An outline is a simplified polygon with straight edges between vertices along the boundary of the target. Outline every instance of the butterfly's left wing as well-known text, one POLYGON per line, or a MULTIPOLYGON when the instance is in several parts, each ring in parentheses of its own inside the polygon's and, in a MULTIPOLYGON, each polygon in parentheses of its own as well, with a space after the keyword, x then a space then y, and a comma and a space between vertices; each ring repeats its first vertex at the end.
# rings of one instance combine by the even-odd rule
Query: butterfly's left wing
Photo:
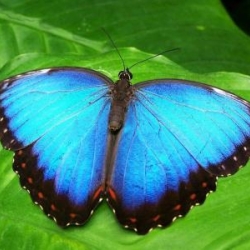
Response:
POLYGON ((108 121, 110 102, 108 95, 110 80, 104 76, 94 71, 80 68, 55 68, 51 69, 34 71, 5 80, 0 87, 0 138, 4 147, 15 152, 13 167, 20 177, 20 182, 23 187, 28 190, 34 202, 40 205, 46 214, 52 217, 59 225, 64 226, 71 224, 81 224, 86 221, 101 198, 104 190, 103 184, 108 121))
POLYGON ((137 85, 134 99, 130 104, 124 126, 117 144, 117 153, 114 159, 114 168, 108 184, 108 201, 113 208, 119 221, 125 226, 135 230, 140 234, 144 234, 156 226, 165 226, 171 223, 176 217, 185 215, 192 206, 203 203, 208 192, 216 190, 216 176, 225 176, 235 173, 241 165, 246 164, 250 153, 249 149, 250 139, 250 112, 249 103, 233 95, 218 89, 185 81, 167 80, 160 80, 137 85))

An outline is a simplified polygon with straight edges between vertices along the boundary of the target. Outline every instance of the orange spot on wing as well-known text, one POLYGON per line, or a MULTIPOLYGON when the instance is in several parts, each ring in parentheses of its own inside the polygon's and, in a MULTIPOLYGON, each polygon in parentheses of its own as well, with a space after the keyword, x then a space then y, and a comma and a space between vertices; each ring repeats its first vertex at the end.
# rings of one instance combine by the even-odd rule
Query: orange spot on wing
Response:
POLYGON ((51 206, 51 210, 56 211, 57 209, 55 205, 53 204, 51 204, 50 208, 51 206))
POLYGON ((21 168, 25 169, 26 167, 26 163, 21 163, 21 168))
POLYGON ((29 184, 33 184, 33 179, 29 177, 27 180, 29 184))
POLYGON ((18 156, 19 155, 22 155, 24 153, 22 152, 24 151, 21 150, 17 151, 18 156))
POLYGON ((43 193, 42 192, 38 192, 37 196, 38 196, 39 199, 43 199, 44 197, 43 193))
POLYGON ((69 215, 71 219, 75 219, 77 216, 78 215, 74 213, 70 213, 69 215))
POLYGON ((181 209, 181 205, 179 204, 178 204, 172 209, 175 211, 179 211, 181 209))
POLYGON ((136 223, 137 221, 137 219, 133 217, 129 217, 131 218, 127 218, 133 223, 136 223))
POLYGON ((207 182, 202 182, 202 187, 205 188, 208 186, 207 182))
POLYGON ((157 215, 151 219, 156 222, 157 221, 160 219, 160 215, 157 215))
POLYGON ((196 195, 195 193, 194 193, 190 195, 190 198, 191 200, 195 200, 197 196, 196 195))
POLYGON ((93 200, 95 200, 99 198, 100 194, 103 190, 103 187, 99 187, 96 191, 93 196, 93 200))
POLYGON ((116 201, 117 199, 116 193, 112 190, 114 189, 109 188, 108 192, 111 198, 116 201))

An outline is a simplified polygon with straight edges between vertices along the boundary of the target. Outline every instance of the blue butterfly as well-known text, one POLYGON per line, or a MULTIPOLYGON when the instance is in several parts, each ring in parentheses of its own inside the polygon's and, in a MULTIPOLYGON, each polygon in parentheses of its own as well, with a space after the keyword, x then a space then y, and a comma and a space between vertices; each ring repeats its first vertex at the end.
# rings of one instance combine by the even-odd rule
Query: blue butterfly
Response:
POLYGON ((105 75, 89 69, 68 67, 39 70, 26 73, 4 80, 0 86, 0 137, 4 148, 15 152, 13 166, 14 171, 19 175, 21 186, 28 190, 34 202, 40 206, 46 214, 55 220, 57 224, 63 227, 70 225, 79 225, 85 223, 99 203, 105 198, 119 221, 124 227, 135 230, 139 234, 145 234, 154 227, 166 227, 176 218, 186 215, 190 208, 205 201, 207 193, 215 191, 217 177, 234 174, 241 166, 246 164, 250 155, 250 103, 228 92, 203 84, 182 80, 167 79, 147 81, 134 85, 129 84, 132 76, 128 69, 119 72, 119 80, 115 83, 105 75))

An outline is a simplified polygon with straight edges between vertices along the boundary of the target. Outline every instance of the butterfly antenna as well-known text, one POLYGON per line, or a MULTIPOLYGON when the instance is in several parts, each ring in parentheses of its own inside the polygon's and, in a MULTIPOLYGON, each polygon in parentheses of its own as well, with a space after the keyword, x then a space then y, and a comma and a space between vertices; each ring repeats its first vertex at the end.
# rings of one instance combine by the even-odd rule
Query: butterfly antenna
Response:
POLYGON ((125 68, 125 63, 118 49, 113 40, 107 31, 102 27, 102 29, 109 39, 113 46, 117 52, 122 62, 124 70, 125 72, 126 66, 125 68))
POLYGON ((141 61, 137 62, 128 68, 130 69, 135 66, 142 63, 152 59, 159 56, 164 54, 170 52, 178 50, 180 50, 180 48, 173 48, 175 49, 166 50, 161 52, 157 54, 147 58, 141 61))

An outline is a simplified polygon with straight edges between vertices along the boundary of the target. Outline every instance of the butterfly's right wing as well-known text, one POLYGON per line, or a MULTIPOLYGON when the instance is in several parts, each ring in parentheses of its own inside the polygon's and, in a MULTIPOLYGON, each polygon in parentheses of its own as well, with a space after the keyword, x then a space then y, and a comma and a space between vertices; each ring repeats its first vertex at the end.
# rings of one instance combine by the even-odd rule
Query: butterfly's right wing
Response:
POLYGON ((1 141, 4 147, 15 152, 13 167, 20 177, 20 182, 23 187, 28 190, 34 202, 40 205, 46 214, 52 217, 59 225, 64 226, 71 224, 81 224, 85 222, 101 198, 104 190, 103 180, 106 149, 108 118, 110 103, 108 93, 111 80, 102 75, 90 70, 75 68, 56 68, 52 69, 35 71, 20 75, 6 80, 2 83, 0 91, 0 131, 1 141))
POLYGON ((113 158, 113 170, 108 183, 108 200, 121 224, 142 234, 157 226, 168 226, 177 216, 184 216, 192 206, 204 203, 207 193, 216 189, 216 176, 225 176, 235 173, 241 165, 245 165, 250 154, 250 104, 242 99, 224 91, 204 85, 186 81, 166 79, 139 84, 134 100, 131 101, 124 126, 117 144, 116 153, 113 158))

